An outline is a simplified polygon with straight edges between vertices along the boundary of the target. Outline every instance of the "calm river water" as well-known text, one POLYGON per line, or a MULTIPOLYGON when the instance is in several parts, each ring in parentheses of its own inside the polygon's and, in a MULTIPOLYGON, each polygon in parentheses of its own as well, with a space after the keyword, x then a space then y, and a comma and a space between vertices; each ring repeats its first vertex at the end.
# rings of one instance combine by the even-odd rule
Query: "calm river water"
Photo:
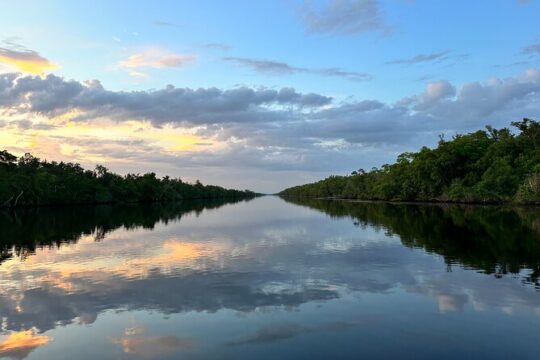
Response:
POLYGON ((102 207, 0 212, 0 357, 38 359, 340 359, 538 359, 540 355, 540 209, 526 208, 381 204, 329 201, 287 202, 277 197, 265 197, 238 203, 196 202, 172 206, 102 207))

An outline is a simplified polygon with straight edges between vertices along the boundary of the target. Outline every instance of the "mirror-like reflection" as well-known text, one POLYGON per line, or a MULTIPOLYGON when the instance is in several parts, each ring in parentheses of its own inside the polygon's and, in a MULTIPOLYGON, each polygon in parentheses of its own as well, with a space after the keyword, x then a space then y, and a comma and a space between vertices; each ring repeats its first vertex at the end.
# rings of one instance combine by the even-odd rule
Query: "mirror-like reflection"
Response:
POLYGON ((0 210, 0 261, 10 258, 15 255, 22 258, 35 253, 36 248, 41 248, 54 245, 58 247, 65 243, 73 243, 78 241, 83 235, 93 235, 96 241, 103 239, 107 233, 122 227, 127 230, 140 228, 147 229, 153 229, 156 223, 162 222, 166 224, 170 221, 179 221, 183 215, 192 212, 198 215, 204 210, 218 208, 226 204, 231 204, 249 200, 227 199, 213 199, 201 201, 185 201, 177 203, 157 203, 111 206, 107 205, 47 208, 37 208, 18 210, 0 210))
POLYGON ((0 312, 2 319, 0 357, 52 359, 67 358, 330 358, 454 358, 459 357, 536 358, 535 344, 540 340, 540 294, 538 287, 540 252, 540 210, 533 208, 517 208, 374 204, 315 200, 294 204, 275 197, 264 197, 241 203, 195 202, 169 206, 127 207, 96 207, 0 213, 0 235, 3 261, 0 265, 0 312))
POLYGON ((524 282, 530 283, 540 290, 540 212, 538 208, 526 207, 517 207, 513 208, 494 206, 397 204, 345 201, 333 201, 316 199, 302 200, 287 200, 293 203, 322 211, 333 217, 350 217, 356 225, 364 227, 370 226, 381 227, 390 236, 397 235, 405 246, 423 249, 443 256, 449 267, 455 263, 501 277, 506 274, 518 274, 528 270, 523 278, 524 282))

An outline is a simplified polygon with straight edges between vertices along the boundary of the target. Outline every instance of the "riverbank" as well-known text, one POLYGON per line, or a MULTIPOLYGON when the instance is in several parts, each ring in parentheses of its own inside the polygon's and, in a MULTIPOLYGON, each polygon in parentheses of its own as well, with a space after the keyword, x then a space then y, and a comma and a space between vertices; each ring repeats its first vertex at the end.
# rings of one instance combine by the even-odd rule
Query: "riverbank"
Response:
POLYGON ((416 201, 404 200, 391 200, 369 199, 338 198, 334 197, 290 197, 278 194, 276 195, 286 200, 314 200, 337 201, 364 203, 381 203, 392 204, 415 205, 476 205, 480 206, 484 205, 489 206, 527 206, 540 207, 540 201, 532 202, 476 202, 453 201, 431 200, 420 200, 416 201))
POLYGON ((229 189, 213 185, 204 185, 198 180, 193 183, 184 182, 181 178, 173 178, 166 176, 160 178, 154 173, 118 175, 98 164, 94 170, 86 170, 76 163, 50 162, 35 157, 28 153, 19 158, 6 151, 0 151, 0 208, 7 208, 87 204, 92 205, 101 204, 177 202, 188 199, 250 198, 260 195, 252 191, 229 189))
POLYGON ((441 138, 436 148, 423 147, 417 152, 404 153, 398 156, 395 163, 366 171, 359 169, 346 176, 332 176, 316 182, 284 189, 280 194, 286 196, 312 198, 333 198, 374 199, 387 201, 472 203, 503 203, 536 204, 540 203, 540 123, 530 119, 511 123, 517 130, 515 134, 507 128, 495 129, 489 126, 484 130, 463 135, 459 134, 448 141, 441 138))
POLYGON ((199 202, 231 202, 231 203, 254 199, 255 197, 265 196, 265 194, 256 194, 252 196, 234 197, 210 197, 189 198, 172 201, 151 201, 129 202, 97 202, 83 203, 47 204, 29 205, 5 206, 0 205, 0 211, 23 209, 72 208, 83 208, 99 206, 118 206, 135 207, 144 205, 147 206, 174 206, 186 203, 199 202))

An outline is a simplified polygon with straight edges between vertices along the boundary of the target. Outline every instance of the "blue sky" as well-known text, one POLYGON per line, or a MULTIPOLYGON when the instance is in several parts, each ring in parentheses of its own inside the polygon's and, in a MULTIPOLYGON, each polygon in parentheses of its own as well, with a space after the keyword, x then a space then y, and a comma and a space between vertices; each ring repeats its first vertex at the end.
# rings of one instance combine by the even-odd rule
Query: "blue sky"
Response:
MULTIPOLYGON (((283 187, 358 168, 368 168, 392 161, 398 153, 434 144, 439 133, 451 134, 481 128, 485 125, 505 126, 522 117, 539 117, 540 65, 540 1, 531 0, 427 1, 413 0, 350 0, 284 1, 137 1, 47 2, 5 1, 1 2, 0 42, 0 76, 17 73, 46 88, 52 84, 98 80, 100 93, 109 100, 87 104, 98 95, 85 90, 72 99, 57 88, 29 96, 34 90, 20 90, 13 103, 0 104, 0 119, 5 147, 16 153, 31 151, 45 158, 77 161, 89 167, 100 161, 117 171, 152 171, 229 186, 249 187, 261 191, 277 191, 283 187), (294 95, 273 97, 257 100, 267 90, 277 91, 294 88, 294 95), (125 109, 140 94, 146 95, 143 110, 125 109), (311 94, 332 100, 306 104, 308 97, 298 102, 298 96, 311 94), (161 94, 168 85, 195 92, 161 94), (39 99, 38 94, 50 102, 44 111, 29 99, 39 99), (232 96, 227 91, 240 89, 256 91, 250 95, 236 91, 232 96)), ((4 91, 14 91, 17 81, 10 78, 4 91)))

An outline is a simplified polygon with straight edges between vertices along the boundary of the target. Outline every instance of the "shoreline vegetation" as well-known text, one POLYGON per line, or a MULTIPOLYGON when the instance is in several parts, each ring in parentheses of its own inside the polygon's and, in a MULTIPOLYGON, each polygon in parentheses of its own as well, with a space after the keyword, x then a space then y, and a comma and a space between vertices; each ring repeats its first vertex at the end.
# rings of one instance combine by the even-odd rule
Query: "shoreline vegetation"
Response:
POLYGON ((496 129, 486 125, 486 129, 467 134, 459 134, 447 141, 441 135, 437 147, 432 149, 424 147, 417 152, 407 152, 398 156, 396 163, 367 171, 360 169, 346 176, 331 176, 318 182, 292 187, 281 191, 278 195, 288 198, 314 198, 394 202, 427 203, 498 204, 508 203, 540 205, 540 122, 526 118, 521 121, 511 123, 518 131, 514 134, 508 128, 496 129))
POLYGON ((66 162, 49 162, 35 157, 28 153, 19 158, 5 150, 0 152, 0 208, 11 208, 49 206, 115 204, 154 203, 176 202, 184 200, 201 199, 248 199, 261 195, 252 191, 228 189, 218 186, 201 184, 198 180, 193 184, 185 182, 178 178, 171 178, 167 176, 158 179, 155 173, 119 175, 111 172, 103 166, 99 165, 93 170, 86 170, 76 163, 66 162))

